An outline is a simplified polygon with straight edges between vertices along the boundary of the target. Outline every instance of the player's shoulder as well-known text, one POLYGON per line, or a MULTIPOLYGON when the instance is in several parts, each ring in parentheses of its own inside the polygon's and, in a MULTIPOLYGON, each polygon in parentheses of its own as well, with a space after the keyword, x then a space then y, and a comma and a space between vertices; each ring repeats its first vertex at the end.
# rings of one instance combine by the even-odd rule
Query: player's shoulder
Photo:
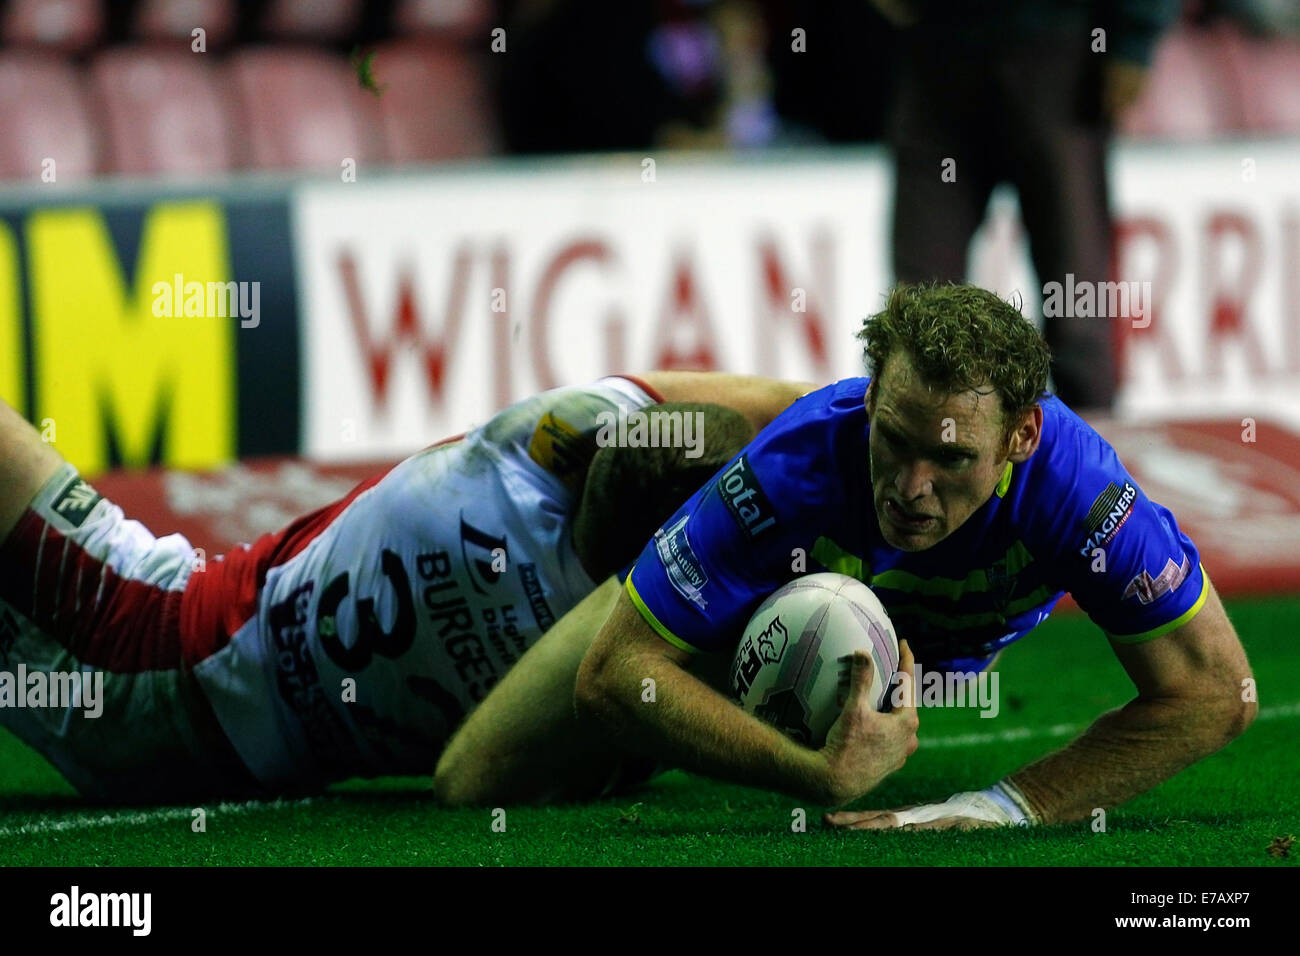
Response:
POLYGON ((1017 482, 1017 512, 1028 533, 1081 552, 1088 551, 1088 538, 1104 527, 1109 528, 1128 517, 1141 491, 1106 438, 1053 395, 1039 401, 1043 412, 1043 430, 1039 447, 1023 466, 1023 479, 1017 482))
POLYGON ((760 432, 682 507, 693 534, 722 548, 735 544, 783 542, 773 553, 787 554, 786 537, 799 537, 810 528, 841 519, 866 479, 864 379, 836 382, 800 397, 760 432), (725 519, 729 512, 735 527, 725 519))
POLYGON ((779 482, 792 493, 824 497, 814 492, 821 486, 839 486, 852 477, 865 460, 867 418, 864 403, 867 379, 857 378, 837 381, 798 398, 754 438, 742 454, 766 480, 779 482))
POLYGON ((1112 470, 1119 465, 1119 460, 1113 448, 1101 434, 1055 396, 1049 395, 1039 401, 1043 412, 1043 433, 1040 448, 1030 460, 1038 462, 1054 479, 1065 479, 1084 471, 1101 471, 1112 470))
POLYGON ((477 456, 499 468, 563 486, 566 494, 579 489, 588 465, 603 435, 616 435, 620 426, 626 430, 629 417, 661 400, 654 388, 633 376, 606 376, 588 383, 555 387, 516 401, 467 434, 464 454, 468 459, 477 456))
POLYGON ((797 436, 801 441, 815 433, 863 432, 867 419, 864 402, 868 379, 864 378, 843 379, 809 392, 797 399, 774 419, 759 435, 755 442, 766 445, 786 443, 790 436, 797 436))

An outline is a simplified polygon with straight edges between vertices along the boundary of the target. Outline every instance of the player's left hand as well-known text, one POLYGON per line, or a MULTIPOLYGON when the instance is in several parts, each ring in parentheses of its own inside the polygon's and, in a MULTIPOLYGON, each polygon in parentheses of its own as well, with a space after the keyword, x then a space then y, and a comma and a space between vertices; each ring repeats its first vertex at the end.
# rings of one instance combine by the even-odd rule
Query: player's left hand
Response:
POLYGON ((1015 825, 1009 815, 983 792, 962 792, 941 803, 908 806, 891 810, 841 811, 825 813, 824 822, 833 827, 847 829, 965 830, 1015 825))

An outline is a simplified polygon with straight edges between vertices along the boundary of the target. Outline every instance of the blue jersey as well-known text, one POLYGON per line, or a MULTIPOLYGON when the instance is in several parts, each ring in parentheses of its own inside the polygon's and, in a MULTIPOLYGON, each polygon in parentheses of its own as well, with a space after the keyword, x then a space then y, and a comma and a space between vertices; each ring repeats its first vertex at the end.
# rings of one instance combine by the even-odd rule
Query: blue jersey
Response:
POLYGON ((825 570, 851 575, 869 585, 888 610, 900 638, 907 638, 917 660, 929 669, 981 670, 999 649, 1019 639, 1044 620, 1064 592, 1069 592, 1097 625, 1118 643, 1152 640, 1190 620, 1204 602, 1208 585, 1196 549, 1168 510, 1148 499, 1103 438, 1055 397, 1044 398, 1041 444, 1025 464, 1008 465, 992 497, 953 533, 928 550, 906 553, 884 542, 874 509, 869 474, 866 379, 853 377, 806 395, 781 414, 668 520, 642 552, 624 585, 650 626, 674 645, 692 651, 731 652, 757 605, 776 588, 802 574, 825 570))

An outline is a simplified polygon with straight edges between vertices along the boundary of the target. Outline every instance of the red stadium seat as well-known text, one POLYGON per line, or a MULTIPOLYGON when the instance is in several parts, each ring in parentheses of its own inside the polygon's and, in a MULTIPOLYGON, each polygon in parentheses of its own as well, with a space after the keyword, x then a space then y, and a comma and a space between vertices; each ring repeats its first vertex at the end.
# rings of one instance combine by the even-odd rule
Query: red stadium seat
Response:
POLYGON ((205 44, 208 51, 222 47, 233 37, 237 21, 236 0, 141 0, 136 12, 132 32, 137 39, 152 41, 182 41, 188 48, 192 40, 192 31, 200 26, 205 32, 205 44))
POLYGON ((361 89, 347 59, 319 51, 278 48, 249 48, 233 54, 227 68, 237 95, 253 165, 262 168, 312 168, 340 170, 343 159, 350 158, 359 162, 384 158, 376 96, 361 89))
POLYGON ((1125 113, 1120 123, 1122 131, 1133 136, 1187 139, 1206 139, 1237 130, 1241 124, 1240 92, 1232 65, 1232 51, 1236 36, 1231 31, 1197 29, 1179 25, 1163 37, 1158 46, 1147 84, 1137 103, 1125 113))
POLYGON ((261 23, 261 30, 266 36, 277 39, 320 41, 330 41, 344 39, 358 26, 363 6, 361 0, 273 0, 266 4, 261 23))
POLYGON ((238 164, 238 150, 221 75, 207 56, 169 48, 115 48, 98 56, 91 65, 90 74, 97 103, 101 107, 107 167, 112 172, 127 174, 196 175, 231 169, 238 164))
POLYGON ((398 0, 394 15, 394 23, 399 33, 404 36, 431 34, 446 39, 473 41, 481 40, 483 48, 487 47, 490 37, 493 8, 490 0, 398 0))
POLYGON ((1265 39, 1243 38, 1236 61, 1243 91, 1244 125, 1248 130, 1276 134, 1300 134, 1300 39, 1281 37, 1265 39))
POLYGON ((84 177, 93 173, 97 164, 97 150, 86 99, 79 75, 64 59, 33 53, 8 51, 0 53, 0 177, 41 182, 42 165, 45 159, 54 159, 55 182, 84 177))
POLYGON ((403 163, 484 156, 496 151, 497 139, 492 104, 481 75, 478 57, 455 45, 432 41, 423 42, 399 41, 378 50, 373 64, 376 79, 383 89, 379 104, 390 160, 403 163))
POLYGON ((63 53, 80 53, 92 47, 101 40, 104 27, 103 4, 98 0, 9 0, 4 10, 3 27, 0 32, 6 44, 38 46, 63 53))

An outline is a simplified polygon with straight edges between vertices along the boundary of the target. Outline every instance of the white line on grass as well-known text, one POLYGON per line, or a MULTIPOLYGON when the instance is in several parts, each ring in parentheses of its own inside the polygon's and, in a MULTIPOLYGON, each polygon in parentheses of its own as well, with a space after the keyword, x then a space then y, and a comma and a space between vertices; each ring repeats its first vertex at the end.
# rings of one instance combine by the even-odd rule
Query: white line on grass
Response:
MULTIPOLYGON (((149 824, 192 819, 194 808, 176 807, 164 807, 159 809, 140 811, 112 811, 97 815, 81 815, 55 820, 49 820, 12 826, 0 827, 0 838, 116 826, 149 824)), ((313 801, 322 799, 309 797, 296 800, 250 801, 235 803, 220 803, 210 808, 203 807, 209 816, 239 815, 262 810, 279 810, 310 805, 313 801)))
MULTIPOLYGON (((181 807, 167 807, 154 810, 83 815, 0 828, 0 838, 116 826, 149 824, 187 820, 192 817, 193 809, 181 807)), ((1073 735, 1085 729, 1085 724, 1057 724, 1042 728, 1022 727, 987 733, 975 733, 929 738, 922 736, 919 742, 921 748, 955 748, 1045 738, 1059 738, 1073 735)), ((331 797, 306 797, 298 800, 250 801, 238 803, 221 803, 206 810, 211 815, 238 815, 265 810, 270 811, 309 806, 314 802, 326 802, 331 797)), ((1257 720, 1267 720, 1300 716, 1300 702, 1261 708, 1257 720)))
MULTIPOLYGON (((954 748, 1046 738, 1057 738, 1071 736, 1081 732, 1088 726, 1084 724, 1056 724, 1046 727, 1020 727, 985 733, 974 733, 928 738, 922 734, 919 739, 919 748, 954 748)), ((1260 708, 1257 720, 1269 720, 1300 715, 1300 702, 1260 708)))

